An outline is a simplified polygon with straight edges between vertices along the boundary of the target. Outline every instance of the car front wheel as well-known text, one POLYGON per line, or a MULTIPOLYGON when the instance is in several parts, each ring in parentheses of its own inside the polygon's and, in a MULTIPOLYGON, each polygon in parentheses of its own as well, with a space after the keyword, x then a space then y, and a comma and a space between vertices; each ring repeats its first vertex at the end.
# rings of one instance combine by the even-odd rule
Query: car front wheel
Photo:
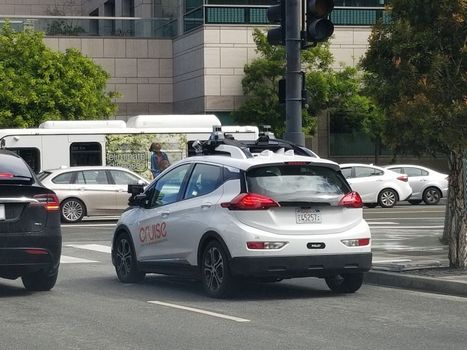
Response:
POLYGON ((378 197, 378 202, 381 207, 386 208, 391 208, 396 204, 397 200, 397 193, 392 189, 385 189, 380 192, 380 193, 378 197))
POLYGON ((34 291, 48 291, 52 289, 55 285, 57 280, 58 274, 58 270, 52 273, 49 271, 40 270, 42 271, 30 273, 22 276, 22 281, 24 286, 27 290, 34 291))
POLYGON ((116 240, 115 247, 113 250, 113 260, 115 264, 115 268, 117 276, 120 281, 124 283, 136 283, 144 279, 145 273, 138 269, 136 257, 134 249, 132 242, 127 233, 121 233, 116 240))
POLYGON ((228 257, 224 249, 219 242, 211 240, 203 250, 201 262, 201 278, 203 287, 205 291, 210 297, 221 298, 229 296, 233 292, 234 284, 234 279, 231 275, 228 265, 228 257))
POLYGON ((423 201, 428 205, 433 205, 438 204, 442 196, 440 190, 436 188, 432 187, 431 187, 427 189, 426 189, 423 194, 423 201))
POLYGON ((60 207, 62 221, 70 223, 78 222, 82 220, 85 214, 85 206, 83 202, 78 199, 70 198, 63 201, 60 207))
POLYGON ((342 274, 325 278, 326 283, 331 290, 336 293, 353 293, 357 291, 361 286, 363 282, 363 273, 356 273, 354 274, 342 274))

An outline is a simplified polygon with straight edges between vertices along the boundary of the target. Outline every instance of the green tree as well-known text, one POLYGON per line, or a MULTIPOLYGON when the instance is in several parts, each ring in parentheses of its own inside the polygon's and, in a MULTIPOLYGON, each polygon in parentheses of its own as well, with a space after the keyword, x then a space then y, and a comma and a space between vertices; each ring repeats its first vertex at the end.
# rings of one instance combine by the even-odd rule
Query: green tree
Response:
POLYGON ((41 122, 48 120, 106 119, 116 111, 116 104, 111 101, 117 94, 105 91, 106 82, 109 76, 101 67, 93 63, 91 59, 83 56, 77 50, 71 49, 63 53, 53 51, 45 46, 42 33, 30 31, 15 32, 7 22, 0 31, 0 128, 18 128, 37 127, 41 122))
POLYGON ((467 132, 467 97, 466 93, 467 63, 466 28, 465 18, 467 7, 467 0, 440 0, 436 1, 416 0, 392 0, 388 9, 392 22, 378 24, 374 27, 369 41, 370 47, 361 63, 368 73, 368 90, 384 110, 384 133, 385 143, 397 153, 434 154, 447 154, 450 171, 448 204, 445 225, 445 233, 449 246, 449 256, 451 267, 467 267, 467 233, 466 188, 467 166, 466 160, 467 132))
MULTIPOLYGON (((375 117, 377 109, 372 100, 362 94, 362 75, 353 67, 343 67, 339 70, 332 69, 333 59, 328 44, 321 44, 301 52, 302 69, 306 76, 306 86, 308 93, 308 106, 302 110, 302 120, 305 134, 313 134, 316 126, 316 117, 323 110, 345 114, 350 124, 356 128, 372 131, 364 126, 375 117)), ((246 124, 251 123, 256 125, 270 124, 276 134, 281 135, 285 129, 285 108, 279 104, 278 95, 278 82, 285 74, 286 61, 285 56, 285 48, 281 46, 272 46, 268 44, 265 34, 257 28, 252 35, 257 47, 258 57, 244 67, 245 75, 242 83, 245 100, 238 110, 233 113, 238 123, 246 124)))

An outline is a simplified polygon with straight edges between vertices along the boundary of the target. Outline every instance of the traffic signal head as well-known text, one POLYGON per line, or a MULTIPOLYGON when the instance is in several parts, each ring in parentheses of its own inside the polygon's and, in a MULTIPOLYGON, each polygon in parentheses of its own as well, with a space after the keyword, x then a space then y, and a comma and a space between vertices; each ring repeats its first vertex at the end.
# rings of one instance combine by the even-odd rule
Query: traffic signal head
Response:
POLYGON ((267 35, 267 39, 270 45, 285 45, 286 20, 285 7, 285 0, 278 0, 278 4, 269 7, 267 11, 267 17, 270 22, 276 24, 280 24, 280 26, 272 29, 268 31, 267 35))
POLYGON ((306 19, 306 27, 307 41, 314 42, 320 42, 325 41, 333 34, 334 30, 334 25, 328 18, 334 7, 334 0, 307 0, 306 19))

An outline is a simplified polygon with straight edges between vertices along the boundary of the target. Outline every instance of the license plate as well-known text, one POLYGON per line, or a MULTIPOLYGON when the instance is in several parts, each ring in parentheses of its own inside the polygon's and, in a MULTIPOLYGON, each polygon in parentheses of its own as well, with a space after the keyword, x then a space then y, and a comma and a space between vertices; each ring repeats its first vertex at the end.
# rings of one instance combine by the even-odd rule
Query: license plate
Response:
POLYGON ((321 217, 320 210, 318 209, 296 209, 296 222, 299 224, 316 224, 321 223, 321 217))
POLYGON ((4 204, 0 204, 0 220, 4 220, 6 219, 5 210, 5 206, 4 204))

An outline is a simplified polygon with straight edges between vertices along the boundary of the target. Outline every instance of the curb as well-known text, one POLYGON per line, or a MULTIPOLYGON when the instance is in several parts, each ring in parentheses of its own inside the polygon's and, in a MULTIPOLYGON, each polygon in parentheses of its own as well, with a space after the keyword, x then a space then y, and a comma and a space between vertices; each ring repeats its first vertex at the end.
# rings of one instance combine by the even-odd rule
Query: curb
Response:
POLYGON ((456 296, 467 297, 467 283, 449 280, 445 280, 429 277, 397 273, 386 272, 371 270, 365 274, 364 283, 374 285, 395 287, 398 288, 422 291, 456 296))

